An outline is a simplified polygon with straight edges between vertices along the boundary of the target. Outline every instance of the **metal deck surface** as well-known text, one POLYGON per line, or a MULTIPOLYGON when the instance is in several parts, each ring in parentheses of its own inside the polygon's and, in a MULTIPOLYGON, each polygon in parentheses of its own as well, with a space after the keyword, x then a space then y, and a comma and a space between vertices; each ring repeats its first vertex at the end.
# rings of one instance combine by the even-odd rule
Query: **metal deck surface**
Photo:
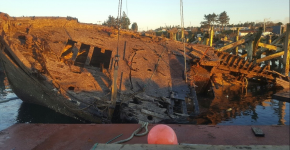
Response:
MULTIPOLYGON (((96 143, 105 143, 118 135, 123 134, 122 136, 112 142, 128 138, 140 125, 138 124, 16 124, 4 130, 0 131, 0 149, 12 149, 17 150, 39 149, 43 150, 48 149, 89 149, 96 143)), ((197 125, 180 125, 173 124, 170 125, 176 133, 179 143, 199 144, 220 145, 289 145, 289 126, 219 126, 197 125), (263 130, 265 137, 256 137, 252 132, 251 127, 257 127, 263 130)), ((147 144, 147 136, 141 137, 133 137, 133 139, 123 144, 147 144)), ((149 125, 148 127, 149 131, 154 125, 149 125)))

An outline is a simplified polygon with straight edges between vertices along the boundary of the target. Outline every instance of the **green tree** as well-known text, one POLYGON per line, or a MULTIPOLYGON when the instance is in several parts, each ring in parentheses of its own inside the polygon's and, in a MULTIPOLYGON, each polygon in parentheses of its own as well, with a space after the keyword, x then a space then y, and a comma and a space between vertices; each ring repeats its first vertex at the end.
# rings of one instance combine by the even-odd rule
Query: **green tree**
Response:
POLYGON ((283 23, 282 22, 278 22, 278 23, 275 24, 277 25, 283 25, 283 23))
POLYGON ((125 12, 123 10, 123 14, 120 21, 121 27, 123 29, 129 29, 129 28, 130 23, 131 25, 130 20, 127 16, 125 12))
POLYGON ((108 26, 111 27, 115 27, 117 24, 116 20, 113 16, 109 15, 108 20, 103 23, 102 25, 108 26))
POLYGON ((214 12, 213 14, 210 14, 206 15, 205 13, 204 18, 205 21, 202 21, 201 24, 203 26, 207 26, 205 27, 209 28, 214 25, 215 22, 216 24, 217 20, 218 14, 217 16, 214 12))
POLYGON ((138 31, 138 26, 136 22, 134 22, 131 27, 132 30, 136 32, 138 31))
POLYGON ((228 16, 226 11, 224 11, 221 13, 220 14, 218 17, 218 22, 222 27, 222 31, 224 26, 225 25, 229 24, 229 20, 230 20, 229 16, 228 16))

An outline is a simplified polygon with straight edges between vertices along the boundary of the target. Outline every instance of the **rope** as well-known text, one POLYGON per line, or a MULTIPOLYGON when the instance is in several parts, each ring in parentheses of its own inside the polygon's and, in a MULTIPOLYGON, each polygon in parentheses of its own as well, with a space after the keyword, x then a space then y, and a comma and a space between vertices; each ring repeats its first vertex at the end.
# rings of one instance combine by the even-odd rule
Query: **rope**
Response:
POLYGON ((124 134, 121 134, 117 136, 107 142, 106 144, 108 144, 112 141, 123 135, 124 134))
MULTIPOLYGON (((139 122, 141 125, 141 127, 140 127, 132 133, 132 134, 129 138, 112 143, 114 144, 118 144, 126 142, 130 140, 135 136, 143 136, 147 134, 148 132, 148 122, 139 122), (145 132, 138 134, 143 128, 145 128, 145 132)), ((108 144, 115 139, 121 136, 122 134, 112 139, 105 144, 108 144)))
POLYGON ((95 143, 94 146, 89 150, 95 150, 98 144, 99 143, 95 143))

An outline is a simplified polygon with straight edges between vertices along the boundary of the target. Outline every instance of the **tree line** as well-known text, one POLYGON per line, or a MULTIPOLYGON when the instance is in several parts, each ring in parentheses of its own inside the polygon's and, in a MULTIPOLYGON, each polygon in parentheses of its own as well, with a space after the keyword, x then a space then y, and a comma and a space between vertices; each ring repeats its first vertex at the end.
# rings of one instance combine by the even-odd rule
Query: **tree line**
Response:
MULTIPOLYGON (((124 11, 123 10, 123 15, 121 16, 120 23, 120 27, 121 29, 125 29, 129 30, 129 25, 131 24, 130 20, 124 11)), ((107 20, 103 22, 105 23, 101 24, 105 26, 113 27, 117 28, 118 26, 118 17, 116 18, 113 16, 109 15, 107 20)), ((131 27, 131 31, 132 30, 136 32, 138 31, 138 26, 136 22, 134 22, 131 27)))
POLYGON ((221 26, 223 30, 224 25, 225 26, 232 27, 248 27, 252 28, 257 27, 263 27, 265 22, 265 25, 266 27, 271 26, 283 25, 283 23, 281 22, 274 23, 273 21, 261 22, 250 22, 248 21, 243 23, 233 24, 229 24, 230 17, 228 16, 226 11, 221 12, 223 13, 217 14, 214 13, 210 14, 204 15, 204 21, 201 22, 201 28, 210 28, 212 26, 221 26))
POLYGON ((230 20, 229 16, 228 16, 226 11, 221 12, 220 14, 216 14, 214 13, 206 15, 205 13, 204 17, 204 21, 200 22, 202 28, 203 27, 209 28, 215 25, 221 25, 223 30, 223 28, 224 26, 229 24, 229 20, 230 20))

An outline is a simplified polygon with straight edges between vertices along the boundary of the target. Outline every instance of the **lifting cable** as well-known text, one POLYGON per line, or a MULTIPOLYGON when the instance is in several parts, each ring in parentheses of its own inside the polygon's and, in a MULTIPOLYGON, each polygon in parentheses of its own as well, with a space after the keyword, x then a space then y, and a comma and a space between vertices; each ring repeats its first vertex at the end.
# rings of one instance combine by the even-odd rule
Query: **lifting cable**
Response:
POLYGON ((187 76, 186 71, 187 73, 186 68, 186 56, 185 47, 185 43, 184 28, 184 24, 183 9, 183 0, 180 0, 180 11, 181 21, 182 35, 183 48, 184 52, 184 66, 185 64, 184 72, 185 82, 187 82, 187 76))
POLYGON ((122 5, 122 0, 119 0, 118 11, 118 25, 117 23, 118 31, 118 36, 117 47, 117 51, 115 56, 114 69, 113 80, 112 84, 111 97, 112 104, 115 105, 117 97, 117 78, 118 74, 119 60, 119 45, 120 29, 121 25, 120 24, 121 17, 122 5))

